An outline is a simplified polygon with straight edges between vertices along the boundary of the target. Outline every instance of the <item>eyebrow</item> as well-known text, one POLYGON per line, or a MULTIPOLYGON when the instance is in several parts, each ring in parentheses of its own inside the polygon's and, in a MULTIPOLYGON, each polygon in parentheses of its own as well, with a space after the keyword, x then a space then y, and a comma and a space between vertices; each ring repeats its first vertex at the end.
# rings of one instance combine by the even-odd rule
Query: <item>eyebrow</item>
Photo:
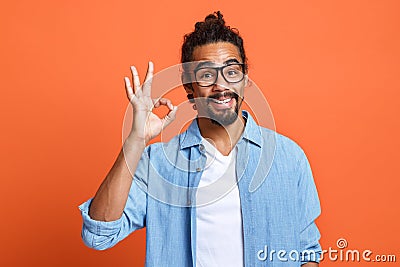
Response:
MULTIPOLYGON (((207 67, 214 66, 215 64, 214 62, 210 61, 203 61, 201 62, 197 65, 195 69, 199 69, 203 67, 207 67)), ((224 63, 224 65, 228 65, 234 63, 241 63, 235 58, 231 58, 233 59, 229 59, 222 63, 224 63)))

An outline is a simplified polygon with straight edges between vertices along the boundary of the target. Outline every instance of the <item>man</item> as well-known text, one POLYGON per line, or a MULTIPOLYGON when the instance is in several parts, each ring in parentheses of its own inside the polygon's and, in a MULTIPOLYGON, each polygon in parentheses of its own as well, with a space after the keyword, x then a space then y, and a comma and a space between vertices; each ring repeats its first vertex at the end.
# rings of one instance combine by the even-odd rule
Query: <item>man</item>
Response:
POLYGON ((196 23, 194 32, 186 35, 182 49, 182 63, 186 63, 182 77, 188 97, 198 114, 187 130, 167 143, 146 144, 172 122, 178 109, 167 98, 150 99, 153 64, 149 64, 144 84, 141 87, 137 70, 132 66, 133 86, 129 78, 125 78, 126 91, 133 108, 133 119, 132 128, 116 161, 94 197, 80 206, 83 219, 82 236, 85 244, 96 249, 105 249, 111 247, 137 229, 146 227, 146 266, 318 266, 321 249, 319 242, 320 235, 314 221, 320 214, 319 200, 308 161, 302 149, 288 138, 257 125, 249 113, 241 110, 245 89, 248 83, 246 58, 242 39, 237 32, 226 26, 221 13, 217 12, 206 17, 205 21, 196 23), (165 118, 160 118, 151 111, 165 105, 169 111, 165 118))

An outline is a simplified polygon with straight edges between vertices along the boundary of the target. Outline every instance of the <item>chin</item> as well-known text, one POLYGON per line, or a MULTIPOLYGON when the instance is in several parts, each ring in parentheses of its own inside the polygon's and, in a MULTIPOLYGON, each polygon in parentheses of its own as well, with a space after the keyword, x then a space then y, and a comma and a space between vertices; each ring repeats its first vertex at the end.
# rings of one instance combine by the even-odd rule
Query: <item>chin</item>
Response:
POLYGON ((223 110, 215 110, 211 107, 208 107, 208 116, 212 123, 221 126, 226 126, 230 125, 235 122, 238 118, 238 114, 239 110, 237 105, 234 107, 223 110))

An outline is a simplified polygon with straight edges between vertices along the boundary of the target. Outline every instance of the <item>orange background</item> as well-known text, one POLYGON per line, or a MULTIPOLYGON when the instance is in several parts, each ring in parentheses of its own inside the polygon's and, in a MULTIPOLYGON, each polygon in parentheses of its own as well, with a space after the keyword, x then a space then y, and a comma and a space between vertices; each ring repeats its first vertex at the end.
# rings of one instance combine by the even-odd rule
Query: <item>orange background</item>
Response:
POLYGON ((130 74, 129 66, 135 64, 143 78, 148 60, 154 60, 156 71, 178 63, 183 35, 193 29, 194 23, 213 11, 221 9, 228 24, 239 29, 244 38, 250 65, 250 76, 263 91, 271 106, 278 131, 296 140, 305 150, 312 166, 322 205, 322 215, 317 221, 322 235, 321 246, 336 248, 336 240, 341 237, 348 239, 348 249, 370 249, 376 254, 397 254, 397 263, 349 263, 324 261, 323 266, 396 266, 400 262, 399 208, 399 171, 400 127, 399 122, 400 70, 400 2, 395 0, 349 1, 235 1, 231 0, 205 1, 91 1, 20 1, 3 2, 0 10, 1 146, 1 174, 0 199, 1 203, 0 266, 111 266, 143 266, 145 250, 145 230, 138 231, 110 250, 99 252, 86 248, 80 238, 81 219, 77 206, 93 195, 120 151, 123 115, 128 103, 124 92, 123 77, 130 74))

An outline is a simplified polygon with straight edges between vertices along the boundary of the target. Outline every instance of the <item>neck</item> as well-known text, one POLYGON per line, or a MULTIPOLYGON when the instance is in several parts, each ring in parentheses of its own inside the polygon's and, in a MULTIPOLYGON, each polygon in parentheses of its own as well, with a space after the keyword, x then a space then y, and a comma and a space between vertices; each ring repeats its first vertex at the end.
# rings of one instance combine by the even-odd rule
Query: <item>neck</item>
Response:
POLYGON ((200 131, 202 137, 207 139, 211 139, 211 143, 224 155, 228 155, 236 144, 243 133, 246 121, 242 116, 242 112, 240 109, 238 117, 232 124, 224 126, 215 124, 208 118, 198 118, 198 123, 200 131))

